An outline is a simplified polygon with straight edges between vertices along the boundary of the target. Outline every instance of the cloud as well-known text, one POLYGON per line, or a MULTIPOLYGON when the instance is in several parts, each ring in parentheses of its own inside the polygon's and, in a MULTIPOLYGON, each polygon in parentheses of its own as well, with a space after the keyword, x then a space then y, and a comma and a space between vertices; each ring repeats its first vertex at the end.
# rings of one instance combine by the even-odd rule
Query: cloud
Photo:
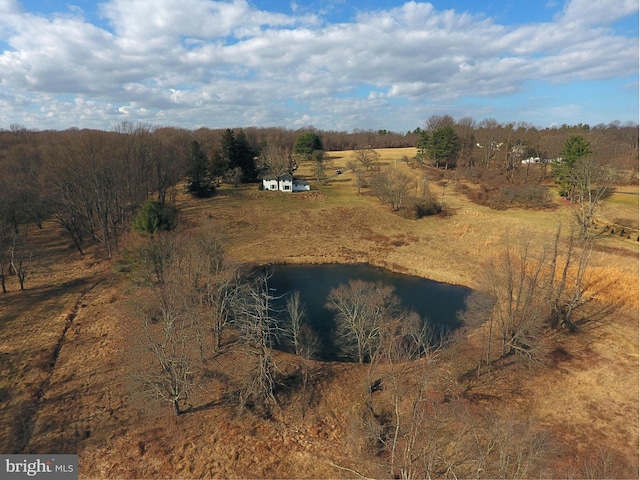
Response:
POLYGON ((22 12, 22 8, 20 4, 15 0, 0 0, 0 14, 7 15, 17 14, 22 12))
POLYGON ((552 22, 511 26, 501 25, 486 17, 451 10, 439 11, 432 4, 412 1, 390 9, 360 13, 350 22, 331 24, 291 3, 291 15, 260 10, 245 0, 227 2, 200 0, 110 0, 100 6, 103 24, 92 24, 78 11, 48 16, 26 13, 15 0, 0 0, 0 41, 8 45, 0 55, 0 89, 13 94, 1 97, 0 124, 33 122, 38 128, 65 127, 78 124, 107 128, 119 119, 138 119, 188 127, 263 124, 294 126, 315 121, 320 128, 352 128, 376 121, 375 114, 388 119, 390 110, 401 117, 400 100, 408 111, 419 111, 418 105, 482 96, 499 97, 523 90, 531 79, 551 84, 617 78, 638 74, 638 40, 615 33, 609 25, 638 11, 637 1, 622 0, 612 9, 609 2, 597 0, 572 0, 552 22), (27 116, 24 101, 30 104, 27 116))
POLYGON ((599 25, 609 25, 618 20, 638 12, 639 6, 637 0, 617 0, 614 5, 610 0, 573 0, 567 3, 559 20, 564 24, 569 24, 574 22, 580 25, 588 26, 599 25))
MULTIPOLYGON (((238 39, 259 34, 262 26, 277 27, 291 27, 297 22, 294 17, 257 10, 245 0, 236 0, 229 2, 194 0, 182 0, 178 3, 173 0, 112 0, 101 7, 102 13, 109 21, 118 37, 128 42, 147 42, 152 41, 152 45, 172 47, 171 42, 182 37, 192 37, 205 40, 215 39, 232 35, 238 39)), ((149 48, 148 44, 139 47, 149 48)))

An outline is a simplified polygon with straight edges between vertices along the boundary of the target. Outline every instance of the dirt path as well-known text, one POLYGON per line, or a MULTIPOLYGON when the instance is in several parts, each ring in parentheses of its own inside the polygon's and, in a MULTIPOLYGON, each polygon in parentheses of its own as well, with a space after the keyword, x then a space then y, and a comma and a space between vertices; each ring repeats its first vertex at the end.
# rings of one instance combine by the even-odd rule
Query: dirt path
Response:
POLYGON ((68 330, 70 329, 78 313, 80 306, 89 293, 100 284, 104 280, 98 280, 80 294, 72 308, 68 312, 61 332, 52 353, 50 361, 44 372, 46 376, 41 382, 33 397, 35 408, 30 418, 26 420, 23 440, 25 446, 21 449, 26 449, 27 452, 38 451, 31 448, 31 442, 34 430, 38 420, 43 402, 49 390, 59 356, 64 345, 68 330))

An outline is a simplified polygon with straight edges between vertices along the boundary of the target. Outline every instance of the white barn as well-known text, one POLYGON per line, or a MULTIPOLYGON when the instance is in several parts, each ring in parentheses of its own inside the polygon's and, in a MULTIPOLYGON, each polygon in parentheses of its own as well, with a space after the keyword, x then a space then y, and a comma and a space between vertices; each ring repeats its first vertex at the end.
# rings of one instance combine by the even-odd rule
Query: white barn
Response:
POLYGON ((264 190, 272 191, 293 192, 310 190, 310 184, 303 180, 295 179, 291 174, 285 174, 277 177, 272 175, 264 177, 262 181, 264 190))

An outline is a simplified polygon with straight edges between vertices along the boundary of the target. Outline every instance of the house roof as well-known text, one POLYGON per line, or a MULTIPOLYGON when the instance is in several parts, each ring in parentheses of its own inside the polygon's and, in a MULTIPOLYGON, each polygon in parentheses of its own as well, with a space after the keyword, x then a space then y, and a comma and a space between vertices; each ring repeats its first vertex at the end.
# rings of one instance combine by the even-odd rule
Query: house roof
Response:
POLYGON ((267 181, 274 180, 287 180, 291 181, 295 178, 292 175, 288 174, 284 174, 276 177, 276 176, 272 174, 268 174, 268 175, 263 176, 263 180, 269 180, 267 181))

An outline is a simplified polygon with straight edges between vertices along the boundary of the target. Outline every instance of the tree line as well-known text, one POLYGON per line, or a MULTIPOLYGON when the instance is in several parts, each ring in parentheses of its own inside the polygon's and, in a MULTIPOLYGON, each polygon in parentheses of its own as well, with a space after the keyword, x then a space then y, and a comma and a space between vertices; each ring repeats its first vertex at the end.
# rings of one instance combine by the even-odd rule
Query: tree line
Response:
POLYGON ((525 122, 500 123, 493 119, 487 119, 477 122, 469 116, 456 120, 447 115, 440 116, 436 115, 426 120, 423 127, 414 131, 419 158, 444 168, 458 166, 500 170, 507 172, 526 159, 538 159, 542 164, 563 156, 561 152, 567 139, 573 136, 581 136, 595 148, 594 152, 597 156, 605 158, 608 163, 621 170, 637 170, 638 140, 637 124, 613 122, 607 125, 601 124, 592 127, 584 124, 566 125, 556 128, 538 128, 525 122))
POLYGON ((445 212, 444 194, 447 187, 452 187, 459 193, 465 194, 471 201, 497 209, 515 208, 545 209, 555 207, 548 186, 556 183, 560 194, 576 206, 576 217, 583 237, 596 227, 595 210, 600 201, 613 192, 616 185, 637 183, 638 174, 638 134, 636 126, 615 124, 593 128, 583 125, 554 129, 538 130, 526 124, 504 125, 488 120, 478 123, 469 118, 457 122, 450 116, 434 116, 426 121, 424 129, 415 129, 417 153, 414 157, 403 156, 400 160, 410 166, 418 174, 410 175, 394 167, 380 169, 378 152, 368 145, 354 149, 346 167, 355 173, 355 184, 358 195, 364 187, 394 210, 416 218, 445 212), (434 188, 442 187, 440 198, 436 198, 434 188))

